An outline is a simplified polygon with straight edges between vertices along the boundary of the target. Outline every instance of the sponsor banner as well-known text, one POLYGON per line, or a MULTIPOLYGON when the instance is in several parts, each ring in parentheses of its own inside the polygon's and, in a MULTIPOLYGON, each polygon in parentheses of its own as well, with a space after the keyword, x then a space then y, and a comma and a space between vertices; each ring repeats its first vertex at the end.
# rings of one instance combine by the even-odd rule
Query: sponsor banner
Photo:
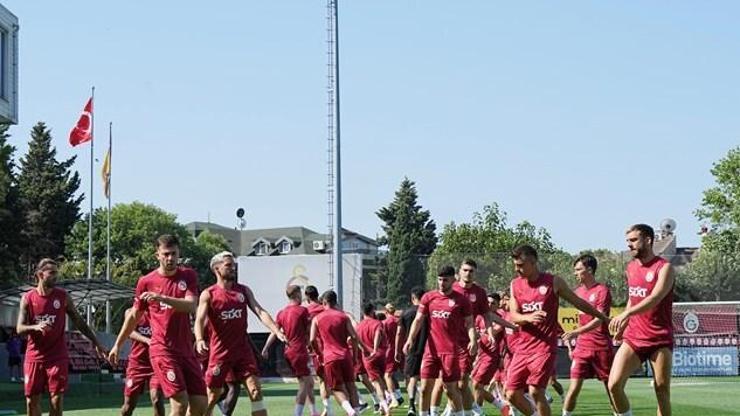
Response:
MULTIPOLYGON (((673 354, 673 376, 734 376, 738 375, 738 349, 735 347, 684 347, 680 348, 675 348, 673 354)), ((652 376, 652 370, 648 365, 648 374, 652 376)))
MULTIPOLYGON (((560 307, 558 313, 558 321, 565 332, 575 330, 578 326, 578 317, 581 312, 577 309, 573 307, 560 307)), ((623 311, 625 309, 622 307, 612 307, 610 311, 610 317, 614 317, 623 311)))

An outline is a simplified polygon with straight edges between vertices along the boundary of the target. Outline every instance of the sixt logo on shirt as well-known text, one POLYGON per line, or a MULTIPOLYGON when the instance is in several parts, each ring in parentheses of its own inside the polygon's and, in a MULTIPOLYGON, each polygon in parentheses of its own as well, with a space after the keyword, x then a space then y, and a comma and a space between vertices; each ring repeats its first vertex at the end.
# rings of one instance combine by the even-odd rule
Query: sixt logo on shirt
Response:
POLYGON ((141 335, 150 337, 152 333, 151 331, 151 327, 149 326, 142 326, 137 328, 137 333, 138 331, 141 335))
POLYGON ((450 311, 449 311, 436 310, 432 311, 431 316, 432 318, 443 319, 448 319, 450 316, 452 312, 450 311))
POLYGON ((54 325, 56 319, 56 315, 48 314, 43 314, 45 315, 40 315, 36 317, 35 316, 35 321, 37 324, 42 322, 46 322, 50 325, 54 325))
POLYGON ((539 302, 535 302, 525 303, 521 305, 522 309, 522 312, 526 313, 538 311, 541 311, 543 307, 543 303, 544 302, 540 301, 539 302))
POLYGON ((242 315, 243 309, 238 308, 235 308, 221 312, 220 316, 221 320, 225 320, 240 319, 242 318, 242 315))
POLYGON ((629 289, 629 296, 633 297, 637 297, 644 298, 647 296, 647 289, 642 287, 636 286, 630 286, 629 289))
POLYGON ((171 309, 172 307, 172 306, 160 301, 159 303, 160 307, 160 311, 161 310, 171 309))

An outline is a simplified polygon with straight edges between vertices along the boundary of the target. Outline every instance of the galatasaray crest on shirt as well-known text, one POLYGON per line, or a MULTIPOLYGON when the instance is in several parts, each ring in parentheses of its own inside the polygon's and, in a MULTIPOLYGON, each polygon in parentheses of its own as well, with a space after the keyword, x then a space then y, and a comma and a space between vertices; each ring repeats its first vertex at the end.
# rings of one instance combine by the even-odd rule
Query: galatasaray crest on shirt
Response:
POLYGON ((449 299, 448 304, 451 307, 455 306, 455 301, 453 299, 449 299))
POLYGON ((547 286, 543 285, 539 287, 538 290, 541 295, 546 295, 548 290, 547 286))
POLYGON ((654 273, 651 271, 650 271, 646 274, 645 279, 647 283, 652 282, 654 279, 654 273))
POLYGON ((240 303, 244 303, 245 302, 245 298, 243 294, 242 293, 238 293, 237 298, 240 303))
POLYGON ((471 293, 469 296, 469 299, 471 303, 475 303, 477 299, 476 295, 475 293, 471 293))
POLYGON ((60 309, 61 305, 60 301, 57 299, 56 298, 53 302, 53 307, 56 309, 60 309))
POLYGON ((184 291, 187 289, 187 285, 185 281, 181 280, 177 283, 177 285, 179 290, 184 291))
POLYGON ((595 293, 591 293, 593 294, 590 294, 589 298, 589 302, 593 303, 594 302, 596 298, 596 294, 595 293))

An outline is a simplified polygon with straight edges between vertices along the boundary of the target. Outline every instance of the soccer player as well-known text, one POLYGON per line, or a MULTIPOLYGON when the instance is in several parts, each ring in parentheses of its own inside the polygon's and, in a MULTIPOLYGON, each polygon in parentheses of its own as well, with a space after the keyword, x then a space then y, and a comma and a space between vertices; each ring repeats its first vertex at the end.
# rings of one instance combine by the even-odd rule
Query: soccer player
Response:
POLYGON ((654 387, 658 404, 657 415, 662 416, 671 416, 670 391, 670 382, 672 367, 673 332, 672 323, 672 312, 673 292, 675 277, 673 268, 667 260, 653 254, 654 230, 649 225, 637 224, 629 228, 626 234, 626 241, 633 259, 627 266, 626 271, 629 294, 627 308, 610 322, 610 329, 616 333, 615 338, 621 337, 624 341, 615 355, 608 382, 609 390, 616 415, 632 416, 629 401, 624 391, 628 378, 644 361, 649 360, 653 370, 654 387))
POLYGON ((109 356, 110 361, 114 363, 118 362, 119 351, 125 341, 133 331, 145 312, 149 313, 152 336, 150 340, 149 353, 152 367, 165 396, 170 400, 170 414, 184 416, 187 412, 193 416, 203 415, 206 410, 206 389, 200 364, 194 355, 190 316, 195 310, 198 296, 197 273, 191 269, 178 266, 180 247, 178 238, 173 235, 162 235, 155 241, 156 255, 160 266, 138 280, 133 312, 127 315, 109 356))
MULTIPOLYGON (((320 395, 324 409, 321 416, 333 416, 333 411, 330 400, 330 392, 327 388, 324 379, 323 360, 321 354, 321 340, 318 334, 315 343, 309 343, 309 353, 315 374, 318 381, 320 395)), ((319 314, 323 312, 325 308, 319 297, 319 292, 315 286, 311 285, 305 287, 304 293, 306 304, 309 314, 309 319, 312 321, 319 314)))
POLYGON ((421 322, 426 320, 430 329, 420 371, 422 389, 421 416, 429 416, 432 389, 440 373, 456 416, 464 414, 462 407, 462 399, 458 384, 462 377, 460 364, 464 354, 476 355, 477 345, 477 334, 473 326, 472 307, 469 300, 463 295, 453 290, 455 271, 452 266, 442 266, 438 272, 437 290, 425 294, 422 298, 408 337, 403 349, 404 354, 408 354, 420 329, 421 322), (459 332, 460 328, 466 328, 468 335, 467 350, 460 342, 459 332))
MULTIPOLYGON (((409 399, 409 410, 406 416, 415 416, 417 411, 416 407, 417 403, 416 397, 417 385, 419 379, 421 363, 426 343, 428 333, 426 320, 422 320, 419 325, 420 327, 414 343, 405 354, 404 370, 404 374, 407 380, 406 386, 409 399)), ((395 361, 400 362, 403 357, 403 346, 401 342, 406 339, 417 314, 420 301, 424 294, 424 289, 418 286, 411 289, 410 299, 412 306, 404 310, 399 323, 395 342, 396 346, 395 361)))
POLYGON ((399 319, 395 316, 396 308, 392 303, 387 303, 384 308, 385 318, 383 324, 386 330, 386 334, 388 346, 385 361, 384 375, 390 400, 389 406, 392 408, 398 407, 403 404, 403 399, 399 387, 398 381, 396 380, 395 373, 399 368, 399 363, 395 359, 395 348, 399 319))
POLYGON ((388 342, 385 328, 382 322, 376 318, 376 311, 373 303, 368 302, 363 305, 363 318, 357 325, 356 330, 359 340, 364 344, 368 346, 372 345, 372 350, 370 354, 361 354, 361 358, 365 370, 375 392, 379 402, 380 409, 385 416, 390 416, 390 411, 388 402, 386 398, 387 385, 384 377, 384 373, 386 366, 385 361, 388 348, 388 342))
MULTIPOLYGON (((496 399, 486 388, 493 378, 496 371, 499 367, 500 354, 499 349, 499 345, 502 341, 503 335, 503 327, 495 323, 492 331, 495 337, 491 338, 482 315, 477 315, 475 321, 475 325, 478 332, 478 354, 475 360, 475 365, 472 371, 471 378, 475 404, 472 414, 476 416, 482 414, 481 409, 485 401, 495 404, 497 408, 502 409, 504 405, 500 400, 496 403, 496 399)), ((490 305, 498 305, 500 300, 497 294, 488 294, 487 299, 490 310, 490 305)))
MULTIPOLYGON (((610 370, 614 355, 611 340, 607 323, 585 314, 579 314, 579 327, 562 335, 562 340, 570 347, 571 340, 576 339, 576 346, 571 355, 570 385, 563 406, 562 416, 570 416, 575 408, 584 379, 595 378, 603 382, 606 388, 610 370)), ((610 312, 612 301, 609 287, 595 280, 595 274, 598 264, 596 258, 588 253, 579 257, 573 262, 575 278, 579 284, 574 293, 588 302, 598 310, 608 316, 610 312)))
POLYGON ((285 336, 277 327, 271 316, 260 304, 249 287, 238 283, 234 255, 229 252, 221 252, 212 257, 210 267, 218 282, 201 292, 195 321, 196 351, 200 354, 209 351, 209 364, 204 376, 208 390, 208 414, 211 413, 221 395, 226 375, 231 371, 235 380, 240 380, 246 388, 251 401, 252 415, 267 416, 267 410, 263 402, 256 354, 249 343, 247 331, 247 308, 251 309, 264 325, 282 342, 286 342, 285 336), (204 336, 206 320, 211 329, 210 334, 210 343, 206 343, 204 336))
POLYGON ((357 339, 357 335, 348 316, 338 308, 336 291, 330 290, 320 296, 326 310, 319 314, 312 320, 310 334, 310 342, 313 346, 319 336, 322 343, 322 352, 325 382, 327 386, 332 392, 337 402, 346 412, 348 416, 356 416, 358 412, 357 391, 354 382, 354 375, 352 357, 347 341, 350 337, 354 347, 370 353, 370 349, 357 339))
POLYGON ((79 314, 70 296, 64 289, 55 287, 58 270, 57 262, 46 257, 38 263, 35 274, 37 286, 21 296, 16 332, 20 335, 29 335, 24 363, 26 407, 28 416, 41 416, 41 408, 40 395, 47 390, 50 396, 50 415, 61 415, 63 411, 63 398, 68 382, 69 357, 64 335, 67 314, 79 331, 92 342, 100 358, 106 357, 104 349, 93 332, 79 314))
MULTIPOLYGON (((132 344, 128 357, 126 372, 126 380, 124 390, 124 402, 121 411, 122 416, 131 416, 137 405, 139 396, 148 383, 150 398, 155 416, 164 416, 165 412, 164 403, 159 382, 153 371, 149 355, 149 348, 151 333, 151 329, 148 312, 145 312, 137 323, 135 328, 129 336, 132 344)), ((134 308, 129 308, 124 314, 128 315, 134 312, 134 308)))
POLYGON ((583 312, 608 322, 608 317, 574 294, 568 287, 565 281, 556 276, 540 272, 537 265, 537 251, 529 245, 521 245, 512 251, 513 264, 517 275, 511 282, 509 309, 512 321, 520 326, 520 330, 516 337, 506 383, 507 397, 510 403, 526 415, 550 416, 551 412, 549 404, 545 396, 545 391, 555 364, 558 334, 558 297, 562 297, 583 312), (535 410, 524 396, 524 388, 527 388, 535 404, 535 410))
MULTIPOLYGON (((288 343, 284 349, 284 356, 295 377, 299 380, 299 387, 296 397, 295 416, 303 415, 304 405, 308 402, 311 408, 311 415, 317 415, 313 390, 313 379, 309 367, 308 340, 310 322, 308 309, 301 305, 302 299, 301 287, 295 285, 289 285, 285 291, 290 303, 286 307, 279 311, 276 317, 276 324, 285 335, 288 343)), ((269 349, 277 337, 271 333, 262 351, 263 358, 267 360, 269 349)))

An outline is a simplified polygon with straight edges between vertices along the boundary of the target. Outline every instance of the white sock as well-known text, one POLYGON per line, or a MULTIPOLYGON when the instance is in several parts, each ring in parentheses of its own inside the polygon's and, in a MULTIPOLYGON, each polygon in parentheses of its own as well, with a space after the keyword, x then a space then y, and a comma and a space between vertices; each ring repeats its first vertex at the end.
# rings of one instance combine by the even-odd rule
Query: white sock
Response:
POLYGON ((493 404, 496 408, 500 410, 504 407, 505 403, 500 397, 495 397, 493 403, 493 404))
POLYGON ((348 415, 353 415, 356 413, 354 408, 352 406, 349 401, 345 401, 341 403, 341 407, 346 411, 348 415))
POLYGON ((322 399, 322 403, 323 403, 325 410, 326 408, 327 414, 329 416, 334 416, 334 413, 333 408, 329 399, 322 399))
POLYGON ((377 404, 378 403, 378 399, 377 394, 373 392, 372 394, 371 392, 371 397, 373 404, 377 404))
POLYGON ((572 412, 571 412, 564 410, 562 412, 562 416, 572 416, 572 412))
POLYGON ((615 416, 633 416, 632 413, 631 409, 628 409, 626 412, 622 413, 615 413, 615 416))
POLYGON ((389 406, 387 401, 384 400, 380 402, 380 408, 381 408, 383 412, 387 413, 389 410, 389 406))
POLYGON ((402 396, 400 389, 395 389, 394 391, 394 395, 396 399, 400 399, 402 396))
POLYGON ((439 414, 439 407, 437 406, 431 406, 430 409, 430 416, 438 416, 439 414))
POLYGON ((295 410, 294 415, 297 416, 302 416, 304 408, 304 405, 300 404, 296 404, 295 406, 295 410))
POLYGON ((430 413, 427 411, 421 411, 419 415, 420 416, 430 416, 430 413))
POLYGON ((452 414, 455 416, 465 416, 465 412, 467 411, 464 410, 460 410, 462 411, 457 411, 452 414))

